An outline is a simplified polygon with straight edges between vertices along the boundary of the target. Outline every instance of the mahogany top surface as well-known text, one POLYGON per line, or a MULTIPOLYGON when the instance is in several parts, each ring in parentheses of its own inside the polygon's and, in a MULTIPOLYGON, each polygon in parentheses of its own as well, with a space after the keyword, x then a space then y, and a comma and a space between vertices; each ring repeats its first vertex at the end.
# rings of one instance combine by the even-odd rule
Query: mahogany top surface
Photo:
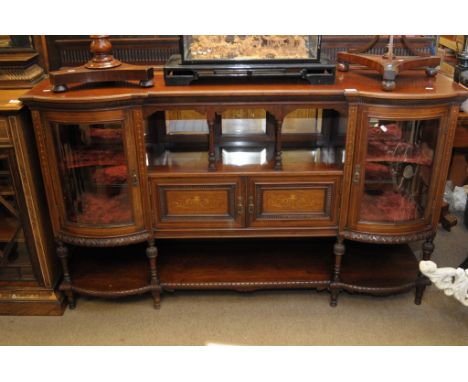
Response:
POLYGON ((49 80, 45 79, 21 98, 24 102, 65 103, 84 103, 121 101, 135 99, 143 102, 155 99, 168 99, 168 97, 205 97, 219 97, 223 96, 236 97, 262 97, 315 96, 320 97, 327 96, 338 97, 344 101, 349 97, 364 97, 395 100, 418 100, 468 98, 468 90, 454 82, 449 78, 441 74, 433 78, 427 77, 422 70, 413 70, 400 73, 396 81, 396 89, 391 92, 381 91, 381 77, 377 72, 370 70, 352 70, 346 73, 337 72, 335 84, 325 85, 316 85, 292 83, 246 83, 238 84, 228 83, 192 84, 188 86, 165 86, 162 71, 155 72, 155 86, 150 88, 141 88, 135 83, 115 84, 99 84, 70 86, 68 91, 61 93, 54 93, 49 80))

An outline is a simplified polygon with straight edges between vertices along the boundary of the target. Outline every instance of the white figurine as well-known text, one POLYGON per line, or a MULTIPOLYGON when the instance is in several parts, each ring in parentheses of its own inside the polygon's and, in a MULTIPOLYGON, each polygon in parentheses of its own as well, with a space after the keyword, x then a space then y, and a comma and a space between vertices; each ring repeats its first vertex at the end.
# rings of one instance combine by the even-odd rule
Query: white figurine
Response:
POLYGON ((449 296, 453 296, 464 305, 468 307, 468 271, 458 267, 457 269, 448 267, 441 268, 437 268, 437 265, 431 261, 421 261, 419 264, 420 271, 432 281, 437 288, 444 290, 444 293, 449 296))

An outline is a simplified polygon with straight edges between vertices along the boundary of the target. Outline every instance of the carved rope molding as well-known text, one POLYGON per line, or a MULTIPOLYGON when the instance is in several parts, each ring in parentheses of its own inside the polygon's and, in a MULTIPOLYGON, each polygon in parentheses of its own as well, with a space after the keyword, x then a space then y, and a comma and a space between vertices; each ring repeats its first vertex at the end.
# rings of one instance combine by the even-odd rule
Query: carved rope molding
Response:
POLYGON ((407 235, 384 235, 365 233, 356 232, 352 231, 344 232, 344 238, 348 239, 366 242, 373 243, 395 244, 399 244, 412 242, 426 239, 427 238, 434 234, 433 231, 429 231, 423 232, 407 235))
POLYGON ((436 287, 444 291, 447 296, 452 296, 459 301, 465 306, 468 306, 468 269, 457 268, 457 269, 448 267, 438 268, 435 262, 429 261, 421 261, 419 264, 420 271, 434 283, 436 287))
POLYGON ((151 235, 148 233, 141 233, 117 237, 105 238, 95 238, 77 237, 68 235, 60 233, 57 238, 62 241, 69 244, 82 246, 97 247, 107 247, 120 246, 134 244, 146 241, 150 239, 151 235))

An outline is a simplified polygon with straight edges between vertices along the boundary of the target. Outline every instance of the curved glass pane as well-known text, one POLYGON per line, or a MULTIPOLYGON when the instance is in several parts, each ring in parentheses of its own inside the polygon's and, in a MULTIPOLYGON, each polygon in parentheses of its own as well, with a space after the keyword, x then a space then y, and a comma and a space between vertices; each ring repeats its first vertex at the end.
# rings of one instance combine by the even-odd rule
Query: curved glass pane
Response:
POLYGON ((123 128, 120 121, 100 124, 70 124, 52 123, 54 134, 67 216, 68 221, 79 225, 104 226, 128 225, 133 223, 133 217, 131 197, 131 191, 129 187, 129 174, 124 147, 123 134, 123 128))
POLYGON ((364 171, 364 191, 360 209, 360 220, 372 222, 389 223, 407 222, 424 218, 427 206, 439 123, 439 119, 398 121, 382 120, 371 118, 369 122, 367 140, 367 152, 364 171))

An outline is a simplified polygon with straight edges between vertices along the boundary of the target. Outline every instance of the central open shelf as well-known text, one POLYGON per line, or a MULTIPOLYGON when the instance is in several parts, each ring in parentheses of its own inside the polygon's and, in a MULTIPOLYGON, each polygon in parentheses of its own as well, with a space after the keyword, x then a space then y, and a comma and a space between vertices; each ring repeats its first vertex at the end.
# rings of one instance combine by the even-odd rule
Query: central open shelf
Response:
MULTIPOLYGON (((170 291, 180 289, 217 289, 246 290, 288 288, 300 288, 327 289, 331 282, 333 270, 333 251, 334 239, 290 239, 194 240, 158 240, 159 255, 158 259, 161 288, 170 291)), ((418 262, 408 245, 390 245, 382 246, 362 243, 346 242, 347 250, 343 260, 342 288, 351 291, 379 293, 383 294, 407 290, 415 286, 418 269, 418 262)))

